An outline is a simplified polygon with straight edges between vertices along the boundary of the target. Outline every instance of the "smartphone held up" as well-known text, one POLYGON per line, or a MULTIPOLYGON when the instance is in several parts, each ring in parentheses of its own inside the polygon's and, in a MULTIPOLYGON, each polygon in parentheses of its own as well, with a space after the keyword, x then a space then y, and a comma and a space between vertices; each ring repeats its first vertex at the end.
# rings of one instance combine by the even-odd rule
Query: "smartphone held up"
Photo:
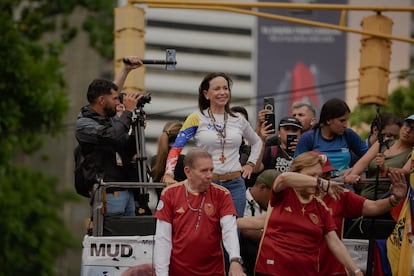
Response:
POLYGON ((263 98, 264 104, 264 109, 268 110, 272 113, 265 114, 265 124, 267 125, 271 125, 273 126, 269 129, 273 130, 273 133, 275 133, 276 128, 275 117, 274 98, 272 97, 265 97, 263 98))
POLYGON ((292 145, 296 140, 297 142, 297 134, 288 133, 286 137, 287 137, 286 146, 286 151, 289 155, 293 155, 294 151, 292 147, 294 145, 292 145))

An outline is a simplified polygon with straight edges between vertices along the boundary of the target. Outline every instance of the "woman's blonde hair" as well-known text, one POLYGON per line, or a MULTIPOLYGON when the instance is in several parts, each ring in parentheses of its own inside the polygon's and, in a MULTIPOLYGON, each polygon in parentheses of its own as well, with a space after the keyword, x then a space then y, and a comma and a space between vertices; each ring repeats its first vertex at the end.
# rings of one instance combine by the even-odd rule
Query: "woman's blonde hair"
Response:
POLYGON ((296 157, 292 162, 290 169, 290 171, 295 172, 299 172, 304 168, 313 166, 319 163, 322 167, 324 163, 324 162, 320 156, 315 154, 311 152, 304 152, 296 157))
POLYGON ((170 144, 174 143, 175 140, 182 126, 181 122, 177 120, 172 121, 168 121, 165 125, 161 134, 158 139, 158 147, 154 166, 153 167, 152 172, 153 182, 160 182, 163 175, 164 175, 166 162, 170 147, 170 144))

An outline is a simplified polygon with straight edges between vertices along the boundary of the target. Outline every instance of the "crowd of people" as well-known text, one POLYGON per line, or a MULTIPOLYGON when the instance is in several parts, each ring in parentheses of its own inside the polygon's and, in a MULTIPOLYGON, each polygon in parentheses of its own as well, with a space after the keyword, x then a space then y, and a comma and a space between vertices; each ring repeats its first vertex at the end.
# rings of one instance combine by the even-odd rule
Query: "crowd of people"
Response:
MULTIPOLYGON (((149 173, 153 181, 165 183, 166 188, 158 190, 158 202, 154 215, 156 219, 154 267, 156 275, 364 275, 352 259, 341 240, 344 219, 362 216, 379 216, 387 213, 403 199, 407 191, 407 178, 411 169, 410 157, 414 143, 414 114, 402 120, 392 113, 382 113, 372 122, 370 136, 364 141, 348 124, 350 109, 344 100, 335 98, 327 100, 321 108, 318 121, 315 108, 306 101, 294 103, 289 114, 279 120, 274 130, 264 119, 271 111, 264 108, 258 112, 256 128, 251 127, 247 110, 240 106, 231 106, 232 80, 226 73, 210 73, 203 78, 198 89, 198 110, 188 115, 184 122, 170 121, 166 123, 158 140, 158 151, 149 164, 149 173), (361 178, 386 178, 380 185, 374 184, 361 185, 361 178), (195 147, 182 151, 191 139, 195 141, 195 147)), ((131 130, 133 112, 143 95, 125 92, 121 104, 119 96, 128 73, 142 65, 138 57, 127 57, 131 62, 126 65, 115 81, 97 79, 90 84, 87 93, 88 105, 82 108, 76 123, 76 137, 83 151, 96 154, 96 172, 105 181, 132 181, 127 172, 130 159, 136 158, 135 133, 131 130)), ((109 188, 104 198, 107 214, 130 216, 136 215, 134 193, 131 189, 109 188)))

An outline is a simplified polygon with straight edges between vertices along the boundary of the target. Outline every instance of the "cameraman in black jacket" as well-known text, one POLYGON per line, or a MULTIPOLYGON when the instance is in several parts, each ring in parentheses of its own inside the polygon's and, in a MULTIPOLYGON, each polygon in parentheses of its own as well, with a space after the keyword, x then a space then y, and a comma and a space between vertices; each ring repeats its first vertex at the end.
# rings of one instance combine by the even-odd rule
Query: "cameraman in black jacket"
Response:
MULTIPOLYGON (((83 152, 89 153, 94 152, 96 163, 96 172, 105 182, 114 182, 127 181, 126 176, 125 167, 122 161, 129 159, 136 153, 135 140, 133 136, 128 134, 132 121, 132 115, 139 101, 143 96, 139 94, 128 92, 123 95, 123 103, 125 110, 120 117, 116 116, 116 108, 120 103, 119 93, 122 91, 123 85, 129 72, 141 66, 142 64, 141 60, 136 57, 127 57, 132 64, 124 64, 124 68, 114 82, 102 79, 95 79, 90 83, 87 93, 87 98, 89 105, 82 107, 76 123, 76 137, 83 152), (122 156, 126 154, 131 156, 122 156)), ((131 190, 119 188, 110 188, 106 190, 106 210, 107 214, 113 214, 131 216, 135 215, 135 205, 133 192, 131 190)))

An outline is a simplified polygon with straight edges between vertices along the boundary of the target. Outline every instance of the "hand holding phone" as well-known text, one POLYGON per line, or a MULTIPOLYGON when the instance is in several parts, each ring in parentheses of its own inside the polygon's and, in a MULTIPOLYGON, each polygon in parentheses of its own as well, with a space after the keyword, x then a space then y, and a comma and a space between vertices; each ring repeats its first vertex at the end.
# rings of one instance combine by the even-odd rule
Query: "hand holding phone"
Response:
POLYGON ((271 125, 273 125, 269 128, 274 131, 272 133, 274 134, 275 132, 275 114, 273 113, 268 113, 270 114, 265 114, 265 124, 266 126, 270 124, 271 125))
POLYGON ((269 113, 265 114, 265 125, 272 125, 270 129, 273 130, 272 134, 274 134, 276 129, 275 118, 274 97, 264 97, 263 100, 264 105, 264 109, 269 111, 272 113, 269 113))
POLYGON ((295 134, 289 133, 291 134, 287 134, 286 150, 289 155, 292 155, 294 152, 296 148, 297 142, 297 135, 295 134))

